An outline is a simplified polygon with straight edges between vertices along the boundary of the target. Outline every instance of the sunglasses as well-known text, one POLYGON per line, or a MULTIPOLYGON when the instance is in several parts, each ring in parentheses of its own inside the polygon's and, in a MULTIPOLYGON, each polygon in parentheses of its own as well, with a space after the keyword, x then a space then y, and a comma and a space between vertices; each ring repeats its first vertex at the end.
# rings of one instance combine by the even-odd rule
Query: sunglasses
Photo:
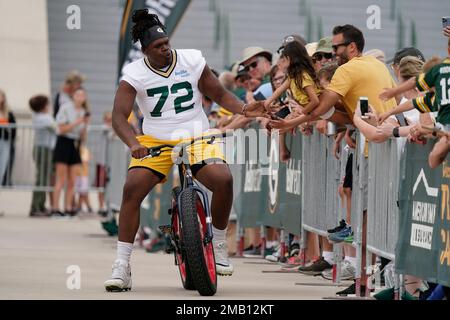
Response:
POLYGON ((332 44, 332 48, 335 53, 339 47, 342 46, 347 46, 352 42, 344 42, 339 44, 333 45, 332 44))
POLYGON ((331 53, 316 53, 312 58, 313 62, 319 62, 324 58, 329 60, 333 58, 333 54, 331 53))
POLYGON ((258 64, 259 60, 255 61, 245 66, 243 70, 247 72, 251 70, 252 69, 256 68, 258 64))

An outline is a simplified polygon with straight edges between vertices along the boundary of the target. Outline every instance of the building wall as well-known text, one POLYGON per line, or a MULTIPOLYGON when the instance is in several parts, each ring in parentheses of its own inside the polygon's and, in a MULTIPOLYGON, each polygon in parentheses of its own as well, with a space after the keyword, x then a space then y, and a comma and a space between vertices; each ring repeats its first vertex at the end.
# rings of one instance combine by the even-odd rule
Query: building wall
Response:
POLYGON ((29 116, 28 99, 33 95, 38 93, 49 94, 50 90, 49 58, 48 45, 46 0, 18 1, 0 0, 0 88, 5 91, 10 107, 17 117, 29 116))
POLYGON ((54 97, 64 81, 65 75, 69 70, 76 69, 87 76, 84 86, 87 90, 89 100, 92 110, 92 123, 101 123, 103 112, 112 109, 117 77, 118 41, 119 37, 120 21, 122 13, 122 1, 116 0, 48 0, 48 13, 51 85, 52 98, 54 97), (81 11, 80 29, 68 29, 66 24, 71 15, 66 13, 67 7, 77 5, 81 11))
POLYGON ((403 21, 404 31, 402 39, 404 46, 411 46, 411 29, 414 21, 416 30, 417 47, 428 57, 435 54, 446 56, 446 41, 442 34, 441 17, 450 15, 450 1, 432 0, 425 1, 415 0, 284 0, 229 0, 225 1, 215 0, 193 0, 188 10, 172 38, 172 44, 179 48, 189 48, 194 47, 202 50, 209 64, 215 68, 220 69, 239 59, 243 48, 256 45, 275 52, 284 36, 293 33, 299 34, 315 42, 322 36, 331 35, 333 26, 347 23, 357 25, 363 32, 366 39, 366 49, 378 48, 384 50, 388 59, 393 56, 399 44, 399 21, 403 21), (381 10, 381 28, 372 30, 367 29, 367 8, 372 5, 377 5, 381 10))

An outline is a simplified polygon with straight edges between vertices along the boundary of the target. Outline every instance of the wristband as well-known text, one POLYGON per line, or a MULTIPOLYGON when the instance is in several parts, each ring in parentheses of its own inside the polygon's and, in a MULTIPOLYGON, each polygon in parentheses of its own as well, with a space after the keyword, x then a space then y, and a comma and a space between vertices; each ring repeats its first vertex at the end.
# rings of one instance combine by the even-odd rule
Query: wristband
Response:
POLYGON ((395 127, 392 132, 392 133, 395 138, 399 138, 400 137, 399 132, 399 127, 395 127))
POLYGON ((245 112, 248 105, 249 104, 244 104, 242 108, 242 113, 245 117, 245 112))

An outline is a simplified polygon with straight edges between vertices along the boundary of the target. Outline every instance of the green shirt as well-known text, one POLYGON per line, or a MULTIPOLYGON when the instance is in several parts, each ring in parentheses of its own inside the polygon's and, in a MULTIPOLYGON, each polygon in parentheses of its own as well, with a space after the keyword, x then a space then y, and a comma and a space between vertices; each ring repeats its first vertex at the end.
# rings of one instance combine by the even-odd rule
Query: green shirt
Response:
POLYGON ((437 108, 435 104, 435 99, 434 92, 429 91, 423 96, 422 96, 412 99, 412 103, 415 108, 421 113, 426 113, 433 112, 437 111, 437 108))
POLYGON ((244 97, 245 99, 246 89, 244 88, 237 88, 232 91, 232 92, 236 97, 242 100, 244 97))
POLYGON ((269 83, 271 81, 270 74, 266 74, 263 78, 261 84, 261 85, 267 83, 269 83))
POLYGON ((425 74, 421 74, 417 77, 416 84, 418 88, 422 91, 428 91, 434 87, 435 89, 435 98, 433 111, 439 111, 436 119, 438 123, 445 124, 450 124, 450 58, 446 58, 441 64, 435 66, 431 69, 425 74))

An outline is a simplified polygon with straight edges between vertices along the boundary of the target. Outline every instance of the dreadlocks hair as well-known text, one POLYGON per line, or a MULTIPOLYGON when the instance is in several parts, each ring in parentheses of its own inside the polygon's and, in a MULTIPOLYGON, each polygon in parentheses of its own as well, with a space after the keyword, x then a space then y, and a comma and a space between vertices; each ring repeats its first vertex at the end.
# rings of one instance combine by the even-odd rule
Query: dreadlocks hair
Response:
POLYGON ((287 71, 289 78, 295 80, 295 85, 300 89, 302 88, 302 84, 303 74, 305 72, 313 79, 314 83, 319 84, 314 67, 313 63, 311 59, 308 54, 304 45, 297 41, 292 41, 286 45, 282 53, 282 57, 288 57, 290 61, 287 71))
POLYGON ((145 31, 154 26, 159 26, 165 31, 166 31, 165 27, 160 21, 157 15, 149 13, 147 9, 141 9, 133 11, 132 21, 134 24, 131 31, 133 40, 133 42, 136 42, 142 38, 145 31))

